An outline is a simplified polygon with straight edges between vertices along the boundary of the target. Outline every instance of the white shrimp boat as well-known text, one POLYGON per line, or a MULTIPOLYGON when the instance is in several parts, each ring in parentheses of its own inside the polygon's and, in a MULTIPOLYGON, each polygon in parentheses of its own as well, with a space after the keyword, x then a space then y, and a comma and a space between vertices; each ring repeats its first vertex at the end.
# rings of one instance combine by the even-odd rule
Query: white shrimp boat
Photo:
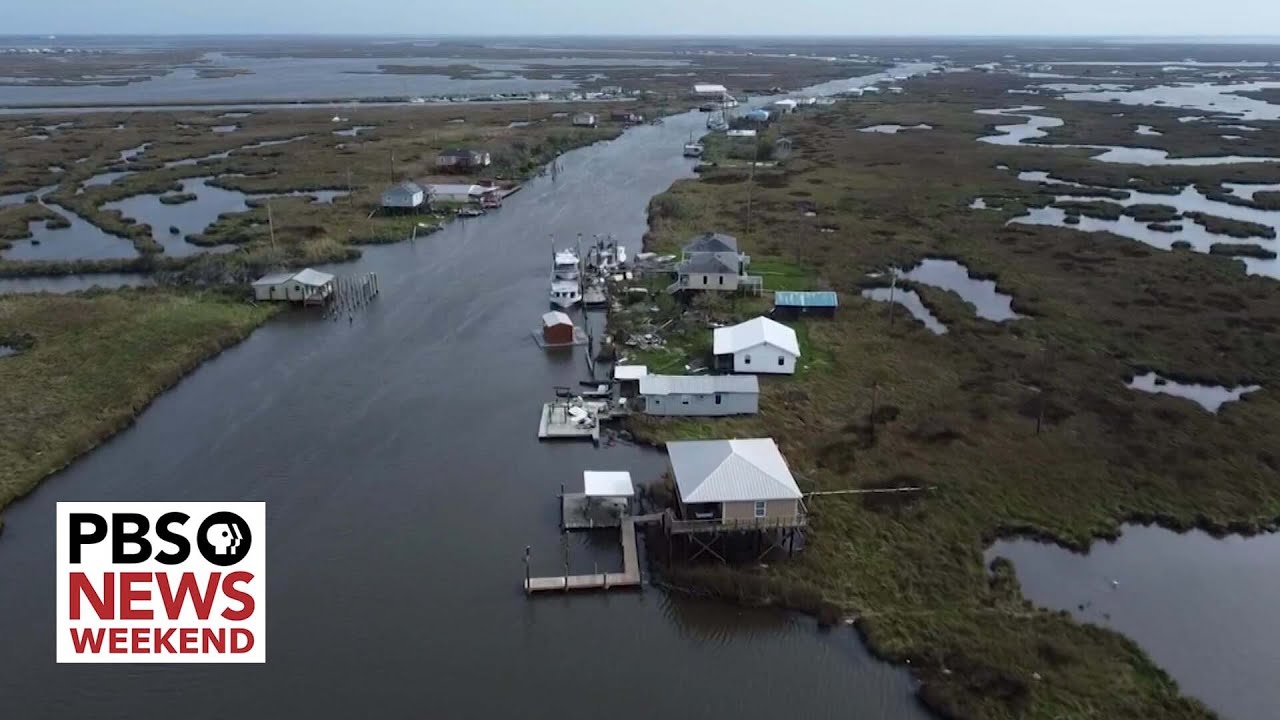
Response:
POLYGON ((561 308, 568 308, 582 302, 580 267, 579 255, 574 250, 563 250, 553 252, 553 264, 551 277, 550 300, 552 305, 561 308))

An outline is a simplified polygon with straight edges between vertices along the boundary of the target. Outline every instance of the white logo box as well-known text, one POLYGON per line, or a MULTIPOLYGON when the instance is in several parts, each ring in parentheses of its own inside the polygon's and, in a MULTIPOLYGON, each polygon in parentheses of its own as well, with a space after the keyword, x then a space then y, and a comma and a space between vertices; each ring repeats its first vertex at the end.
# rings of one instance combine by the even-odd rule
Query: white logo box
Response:
MULTIPOLYGON (((264 663, 266 659, 265 502, 58 502, 57 507, 57 623, 56 654, 58 663, 264 663), (197 538, 202 521, 219 512, 233 512, 245 521, 250 535, 247 551, 242 559, 226 568, 210 562, 200 553, 197 538), (131 512, 145 516, 150 526, 145 538, 151 545, 151 555, 143 562, 116 564, 112 562, 113 530, 112 515, 131 512), (108 520, 107 537, 99 543, 81 545, 80 563, 71 563, 71 516, 82 513, 96 514, 108 520), (178 596, 185 575, 197 594, 205 595, 215 574, 219 580, 206 619, 201 619, 191 596, 182 597, 174 618, 169 618, 158 573, 167 577, 171 597, 178 596), (190 517, 183 525, 170 528, 189 542, 189 554, 183 562, 169 566, 155 559, 157 553, 175 553, 179 548, 157 534, 156 522, 162 515, 177 512, 190 517), (124 619, 119 616, 124 601, 120 573, 136 573, 130 607, 136 611, 151 611, 152 619, 124 619), (99 619, 93 601, 108 599, 103 576, 115 572, 115 585, 111 605, 115 615, 99 619), (76 588, 71 574, 83 572, 94 594, 76 588), (80 619, 71 619, 73 589, 79 598, 80 619), (241 620, 236 615, 245 613, 245 597, 252 599, 252 613, 241 620), (83 638, 100 638, 98 652, 83 638), (251 646, 245 651, 246 638, 251 638, 251 646), (83 642, 78 650, 76 637, 83 642)), ((139 546, 130 544, 127 551, 137 551, 139 546)))

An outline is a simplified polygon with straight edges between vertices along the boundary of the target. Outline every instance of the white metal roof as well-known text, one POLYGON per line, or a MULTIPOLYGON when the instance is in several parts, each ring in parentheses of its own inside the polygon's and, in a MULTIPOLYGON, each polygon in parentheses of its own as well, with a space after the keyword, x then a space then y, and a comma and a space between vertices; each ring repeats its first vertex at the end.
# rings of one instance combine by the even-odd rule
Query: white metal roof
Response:
POLYGON ((318 271, 310 268, 307 268, 294 275, 292 279, 301 284, 311 286, 322 286, 334 280, 334 276, 330 274, 318 271))
POLYGON ((426 187, 429 195, 480 195, 495 189, 475 184, 460 184, 438 183, 436 184, 428 184, 426 187))
POLYGON ((265 275, 252 283, 252 286, 261 286, 278 285, 293 280, 308 286, 321 286, 333 281, 335 276, 308 268, 300 271, 272 273, 265 275))
POLYGON ((801 493, 773 438, 724 440, 668 442, 666 446, 681 498, 685 503, 744 502, 763 500, 799 499, 801 493))
POLYGON ((697 395, 707 395, 719 393, 759 393, 758 378, 754 375, 713 375, 691 376, 659 375, 647 375, 639 379, 639 392, 643 395, 674 395, 678 394, 697 395))
POLYGON ((647 365, 621 365, 614 368, 614 378, 617 380, 638 380, 648 375, 647 365))
POLYGON ((718 84, 694 84, 694 91, 699 94, 720 94, 727 93, 727 89, 724 85, 718 84))
POLYGON ((715 329, 713 335, 713 351, 715 355, 730 354, 763 344, 767 344, 797 357, 801 355, 796 334, 792 328, 765 317, 759 317, 730 327, 715 329))
POLYGON ((584 471, 583 475, 584 485, 584 494, 590 497, 629 497, 634 496, 635 492, 629 472, 605 471, 584 471))
POLYGON ((272 273, 265 275, 252 283, 252 286, 262 286, 277 285, 287 281, 293 277, 294 273, 285 272, 280 273, 272 273))
POLYGON ((542 315, 542 320, 544 327, 567 324, 572 326, 573 323, 571 319, 566 313, 558 311, 550 311, 542 315))

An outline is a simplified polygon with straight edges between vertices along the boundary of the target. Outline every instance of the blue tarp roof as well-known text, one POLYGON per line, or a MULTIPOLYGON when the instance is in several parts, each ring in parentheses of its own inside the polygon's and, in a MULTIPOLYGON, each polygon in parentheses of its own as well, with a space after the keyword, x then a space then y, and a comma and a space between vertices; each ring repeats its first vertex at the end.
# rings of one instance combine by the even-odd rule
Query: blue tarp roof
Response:
POLYGON ((814 307, 833 308, 838 306, 837 293, 829 291, 777 291, 775 295, 775 307, 814 307))

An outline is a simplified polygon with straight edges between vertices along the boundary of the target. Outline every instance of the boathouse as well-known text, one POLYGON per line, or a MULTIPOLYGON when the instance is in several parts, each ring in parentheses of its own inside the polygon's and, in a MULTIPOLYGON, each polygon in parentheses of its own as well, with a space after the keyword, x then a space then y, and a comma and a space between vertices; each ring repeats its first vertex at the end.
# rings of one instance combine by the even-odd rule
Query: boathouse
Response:
POLYGON ((496 202, 500 201, 499 191, 497 187, 475 184, 458 184, 438 183, 426 185, 427 195, 432 203, 451 203, 458 204, 496 202))
POLYGON ((335 288, 335 276, 308 268, 297 272, 272 273, 264 276, 253 282, 252 286, 256 300, 297 302, 305 305, 322 304, 333 295, 335 288))
POLYGON ((550 347, 573 344, 575 339, 575 327, 573 322, 567 314, 559 311, 546 312, 542 317, 542 333, 545 346, 550 347))
POLYGON ((795 374, 796 362, 801 355, 796 333, 792 328, 765 317, 759 317, 730 327, 718 328, 713 331, 713 352, 715 356, 715 364, 718 369, 742 373, 795 374))
POLYGON ((759 401, 759 386, 757 377, 753 375, 715 375, 693 376, 647 375, 639 379, 639 392, 645 414, 657 416, 683 416, 706 417, 757 414, 759 401))
POLYGON ((774 295, 774 308, 773 315, 777 317, 794 318, 804 315, 816 315, 826 317, 834 316, 838 303, 837 293, 830 291, 777 291, 774 295))
POLYGON ((672 523, 674 532, 712 532, 723 530, 781 529, 803 527, 807 521, 801 493, 787 463, 772 438, 697 441, 673 441, 666 444, 671 475, 676 485, 680 520, 672 523))
POLYGON ((648 375, 648 368, 644 365, 616 365, 613 372, 615 382, 619 385, 620 396, 625 398, 636 397, 639 393, 639 381, 648 375))
POLYGON ((426 200, 426 194, 424 188, 413 182, 407 181, 398 184, 384 191, 381 196, 381 205, 383 209, 394 210, 415 210, 421 208, 426 200))
POLYGON ((455 148, 442 153, 437 157, 436 166, 441 169, 455 171, 464 171, 488 166, 492 163, 490 153, 473 149, 455 148))

